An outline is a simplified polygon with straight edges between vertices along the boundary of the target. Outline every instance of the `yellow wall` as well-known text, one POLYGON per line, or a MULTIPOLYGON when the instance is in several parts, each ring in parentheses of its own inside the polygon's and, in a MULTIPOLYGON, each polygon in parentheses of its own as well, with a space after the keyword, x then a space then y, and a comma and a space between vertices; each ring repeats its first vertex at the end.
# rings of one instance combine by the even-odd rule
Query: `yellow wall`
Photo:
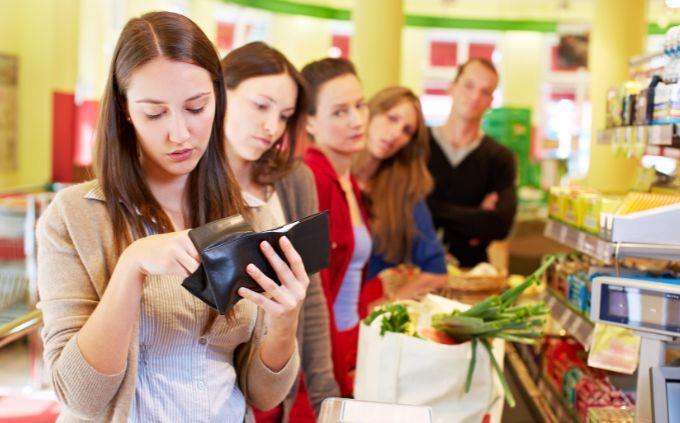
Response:
POLYGON ((536 111, 540 105, 540 85, 547 65, 548 53, 543 40, 544 35, 536 32, 510 31, 503 34, 501 42, 499 46, 502 57, 502 62, 500 70, 501 82, 503 90, 503 106, 530 108, 532 112, 532 119, 535 123, 538 118, 536 111))
POLYGON ((422 88, 423 72, 425 66, 428 60, 428 46, 426 36, 426 32, 420 28, 416 28, 404 27, 402 34, 401 69, 400 84, 411 89, 418 95, 422 94, 423 90, 422 88))
POLYGON ((14 171, 0 173, 0 188, 33 186, 42 185, 50 181, 51 175, 52 109, 52 93, 55 88, 67 85, 67 74, 73 70, 72 64, 67 63, 73 56, 72 46, 74 33, 73 28, 77 26, 77 0, 60 0, 57 7, 57 1, 29 0, 3 0, 0 4, 0 51, 16 54, 19 58, 18 168, 14 171))
POLYGON ((19 48, 19 9, 20 1, 4 1, 0 1, 0 53, 6 54, 17 55, 19 48))
MULTIPOLYGON (((17 56, 20 50, 19 17, 20 6, 19 1, 0 1, 0 54, 12 55, 17 56)), ((0 171, 0 188, 11 186, 16 183, 18 172, 10 171, 4 172, 0 171)))
POLYGON ((274 47, 278 49, 287 56, 290 61, 299 69, 309 62, 323 58, 328 56, 328 51, 332 44, 332 36, 329 21, 301 16, 281 15, 275 15, 272 31, 272 43, 274 47))
POLYGON ((401 41, 403 21, 403 0, 371 0, 371 1, 356 1, 352 14, 355 30, 353 38, 354 44, 351 50, 350 55, 356 66, 363 83, 366 96, 370 98, 374 94, 386 86, 393 86, 399 84, 401 60, 401 41))

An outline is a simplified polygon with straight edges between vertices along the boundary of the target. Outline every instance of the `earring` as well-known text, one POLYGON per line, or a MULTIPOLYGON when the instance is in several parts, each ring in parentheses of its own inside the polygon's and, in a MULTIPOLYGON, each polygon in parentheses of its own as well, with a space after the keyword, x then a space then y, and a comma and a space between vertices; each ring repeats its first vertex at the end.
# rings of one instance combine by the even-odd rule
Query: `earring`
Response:
POLYGON ((131 117, 130 116, 126 116, 128 117, 126 118, 128 122, 131 122, 131 117))

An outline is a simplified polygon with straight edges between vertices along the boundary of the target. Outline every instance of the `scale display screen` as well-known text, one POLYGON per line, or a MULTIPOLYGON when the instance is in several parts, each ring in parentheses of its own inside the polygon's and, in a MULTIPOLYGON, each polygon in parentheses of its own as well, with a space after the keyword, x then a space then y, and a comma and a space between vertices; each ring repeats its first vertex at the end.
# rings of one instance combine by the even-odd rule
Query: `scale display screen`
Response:
POLYGON ((680 380, 667 381, 666 386, 667 390, 666 390, 668 409, 668 422, 680 422, 680 380))
POLYGON ((603 283, 602 286, 600 308, 600 320, 621 324, 633 327, 655 329, 669 332, 680 333, 680 294, 665 292, 634 287, 603 283))

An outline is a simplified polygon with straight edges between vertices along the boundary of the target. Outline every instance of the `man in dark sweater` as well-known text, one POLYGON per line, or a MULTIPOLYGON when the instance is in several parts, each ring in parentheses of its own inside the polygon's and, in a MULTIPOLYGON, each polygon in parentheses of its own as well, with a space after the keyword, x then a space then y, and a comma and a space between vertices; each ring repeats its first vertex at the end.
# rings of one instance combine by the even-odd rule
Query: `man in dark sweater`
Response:
POLYGON ((517 206, 515 181, 516 177, 516 158, 512 151, 483 133, 481 126, 482 115, 491 105, 493 94, 498 82, 498 74, 492 63, 483 59, 473 59, 461 66, 450 90, 453 104, 447 121, 441 126, 430 128, 430 141, 431 155, 427 165, 436 183, 428 201, 435 225, 444 229, 444 241, 450 253, 457 258, 463 267, 470 267, 487 260, 486 250, 491 241, 506 238, 513 222, 517 206))

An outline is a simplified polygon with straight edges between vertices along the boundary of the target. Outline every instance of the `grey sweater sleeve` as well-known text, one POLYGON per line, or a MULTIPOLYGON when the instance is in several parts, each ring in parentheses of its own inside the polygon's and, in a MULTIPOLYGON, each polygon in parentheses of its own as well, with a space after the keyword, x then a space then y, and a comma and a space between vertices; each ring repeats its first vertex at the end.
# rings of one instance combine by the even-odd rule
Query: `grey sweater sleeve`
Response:
MULTIPOLYGON (((302 368, 310 401, 316 415, 319 416, 322 401, 329 397, 336 397, 340 395, 340 391, 334 376, 331 351, 328 308, 319 273, 310 277, 310 282, 304 306, 304 325, 302 357, 302 368)), ((301 166, 297 190, 308 194, 304 206, 306 216, 319 210, 314 179, 311 171, 305 166, 301 166)))

